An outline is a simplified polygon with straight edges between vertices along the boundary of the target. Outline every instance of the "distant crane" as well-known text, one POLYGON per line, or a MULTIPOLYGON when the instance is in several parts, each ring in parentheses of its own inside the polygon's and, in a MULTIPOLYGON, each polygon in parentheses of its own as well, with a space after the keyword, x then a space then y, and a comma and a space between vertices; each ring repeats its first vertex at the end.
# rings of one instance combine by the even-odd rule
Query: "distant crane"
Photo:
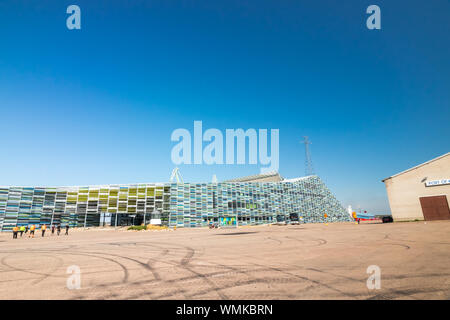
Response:
POLYGON ((179 183, 184 183, 180 172, 178 167, 177 167, 173 169, 170 179, 170 182, 173 182, 175 178, 176 180, 176 182, 179 183))
POLYGON ((309 176, 314 174, 314 171, 310 153, 309 149, 309 145, 312 144, 309 140, 308 136, 303 136, 304 140, 300 142, 304 144, 305 144, 305 176, 309 176))

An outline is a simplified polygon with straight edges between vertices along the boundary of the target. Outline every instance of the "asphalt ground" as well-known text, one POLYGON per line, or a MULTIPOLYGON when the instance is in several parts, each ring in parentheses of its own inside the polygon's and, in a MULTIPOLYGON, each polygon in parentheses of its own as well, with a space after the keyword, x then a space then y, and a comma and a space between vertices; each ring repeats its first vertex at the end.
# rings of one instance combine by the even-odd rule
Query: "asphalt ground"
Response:
POLYGON ((69 236, 52 236, 49 229, 43 239, 38 230, 34 239, 23 236, 13 240, 11 233, 0 233, 0 299, 374 299, 450 299, 450 221, 383 223, 348 223, 242 227, 231 229, 192 229, 133 231, 108 229, 70 230, 69 236), (367 282, 372 273, 366 273, 369 266, 380 271, 380 289, 369 289, 367 282))

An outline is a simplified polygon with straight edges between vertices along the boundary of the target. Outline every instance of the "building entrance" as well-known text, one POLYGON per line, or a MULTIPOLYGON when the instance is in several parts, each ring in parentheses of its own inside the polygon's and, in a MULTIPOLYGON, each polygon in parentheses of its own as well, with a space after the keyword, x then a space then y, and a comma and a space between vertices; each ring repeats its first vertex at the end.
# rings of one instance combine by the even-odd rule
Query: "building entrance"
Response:
POLYGON ((424 220, 428 221, 433 220, 446 220, 450 219, 450 212, 448 203, 447 199, 445 195, 439 196, 421 197, 420 200, 424 217, 424 220))

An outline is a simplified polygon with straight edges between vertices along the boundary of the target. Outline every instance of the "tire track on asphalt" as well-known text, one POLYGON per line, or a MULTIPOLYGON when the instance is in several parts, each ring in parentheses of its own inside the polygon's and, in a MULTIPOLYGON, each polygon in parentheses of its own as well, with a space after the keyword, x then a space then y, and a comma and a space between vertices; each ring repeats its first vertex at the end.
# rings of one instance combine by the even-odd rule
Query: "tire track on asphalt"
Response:
MULTIPOLYGON (((71 255, 75 255, 93 257, 100 259, 101 259, 112 262, 118 265, 122 268, 124 275, 122 282, 118 282, 121 283, 126 283, 128 280, 129 274, 127 269, 124 265, 119 262, 112 259, 107 258, 91 254, 87 254, 82 252, 59 252, 56 254, 71 255)), ((49 273, 37 272, 10 266, 6 264, 8 266, 14 270, 16 271, 20 271, 33 274, 49 277, 61 278, 65 278, 68 276, 64 275, 57 275, 49 273)), ((50 253, 46 250, 40 250, 38 251, 34 250, 33 253, 50 253)), ((4 258, 2 258, 1 263, 4 264, 4 258)), ((53 253, 53 251, 49 252, 53 253)), ((117 284, 116 282, 114 285, 117 284)), ((99 272, 94 272, 97 273, 99 272)))
MULTIPOLYGON (((185 255, 181 259, 179 262, 174 262, 157 259, 152 259, 153 261, 157 261, 161 263, 165 263, 182 269, 194 275, 193 280, 196 279, 202 280, 208 287, 212 288, 215 293, 222 299, 227 299, 227 296, 221 292, 221 288, 217 286, 214 282, 209 279, 207 275, 198 272, 188 265, 196 253, 196 250, 188 246, 183 246, 181 245, 176 247, 179 249, 181 248, 186 251, 185 255)), ((156 242, 147 243, 154 247, 164 248, 161 242, 156 243, 156 242)), ((169 245, 174 246, 173 243, 169 245)), ((167 282, 166 280, 163 281, 167 282)))
MULTIPOLYGON (((285 274, 286 274, 295 278, 300 279, 311 282, 319 286, 321 286, 333 291, 337 292, 341 294, 349 297, 353 297, 352 294, 347 293, 343 291, 333 287, 317 280, 312 279, 305 276, 302 276, 290 273, 279 268, 274 267, 266 266, 268 269, 279 272, 285 274)), ((254 265, 265 266, 259 264, 253 263, 254 265)))
MULTIPOLYGON (((418 242, 415 240, 402 239, 398 239, 392 238, 392 235, 390 234, 386 234, 385 237, 385 239, 388 239, 393 241, 397 241, 414 242, 418 242)), ((432 244, 437 245, 435 244, 442 245, 450 245, 450 242, 433 242, 421 241, 421 243, 428 244, 432 244)))
MULTIPOLYGON (((273 283, 277 284, 288 283, 299 282, 299 283, 304 281, 300 281, 297 279, 291 279, 276 277, 266 277, 262 278, 258 278, 240 281, 229 283, 224 284, 221 288, 222 290, 227 289, 231 289, 240 287, 253 284, 273 284, 273 283)), ((206 290, 200 291, 192 295, 193 297, 203 295, 212 292, 211 288, 206 290)), ((268 296, 270 296, 270 292, 267 292, 268 296)))
MULTIPOLYGON (((62 259, 58 257, 54 256, 46 255, 45 256, 53 258, 59 261, 59 265, 54 268, 53 271, 48 272, 50 273, 45 273, 33 271, 13 266, 6 262, 7 258, 12 256, 14 254, 9 254, 7 255, 2 257, 1 262, 1 264, 5 266, 9 269, 11 269, 7 271, 15 271, 27 273, 36 275, 40 275, 42 277, 39 279, 33 279, 32 282, 33 285, 37 284, 42 281, 51 276, 53 276, 53 274, 62 264, 62 259)), ((3 282, 8 282, 6 281, 0 281, 3 282)))
POLYGON ((77 251, 77 252, 90 253, 100 255, 105 255, 107 256, 120 258, 126 260, 132 261, 140 266, 144 269, 151 272, 156 280, 160 280, 161 278, 159 274, 150 266, 148 264, 133 258, 122 255, 115 254, 103 252, 99 252, 85 251, 86 252, 81 251, 77 251))
POLYGON ((282 243, 282 241, 278 239, 270 237, 266 237, 268 238, 265 238, 265 240, 270 240, 278 242, 279 245, 283 244, 282 243))
POLYGON ((313 241, 318 243, 315 245, 303 245, 306 247, 314 247, 321 246, 327 244, 327 240, 319 238, 309 239, 300 239, 293 237, 289 236, 285 236, 285 238, 297 241, 301 243, 305 243, 308 241, 313 241))
MULTIPOLYGON (((301 277, 285 271, 276 268, 274 269, 263 265, 253 264, 261 268, 256 272, 268 272, 271 270, 275 270, 298 278, 302 280, 312 282, 318 285, 327 287, 326 285, 318 281, 313 280, 306 277, 301 277)), ((249 284, 256 283, 273 283, 269 280, 265 280, 264 278, 255 278, 234 283, 230 283, 225 286, 221 286, 220 289, 225 289, 232 288, 238 286, 243 283, 249 284)), ((210 289, 205 290, 194 293, 193 292, 193 296, 197 296, 217 290, 216 285, 209 283, 210 289)), ((214 274, 220 274, 241 273, 251 277, 248 272, 244 272, 241 270, 233 268, 232 271, 226 272, 219 272, 214 274)), ((187 258, 191 259, 193 255, 191 251, 191 253, 189 253, 182 259, 180 264, 187 264, 186 260, 187 258)), ((315 239, 312 241, 316 241, 320 242, 315 246, 319 246, 328 243, 323 239, 315 239)), ((206 279, 212 275, 212 273, 202 274, 202 278, 206 279)), ((330 289, 341 293, 346 294, 335 288, 328 286, 329 290, 330 289)), ((195 271, 190 268, 188 271, 198 275, 199 273, 195 271)), ((168 263, 173 265, 174 264, 166 261, 161 261, 164 263, 168 263)), ((183 279, 192 279, 191 277, 183 279)), ((178 282, 182 279, 177 279, 178 282)), ((279 277, 275 280, 278 281, 279 277)), ((152 245, 156 245, 154 242, 152 245)), ((298 239, 293 238, 297 241, 298 239)))
POLYGON ((185 246, 185 248, 189 250, 188 251, 184 258, 181 260, 179 265, 186 270, 192 273, 197 275, 200 278, 214 290, 221 299, 225 300, 229 299, 228 298, 225 294, 221 292, 221 288, 220 288, 212 281, 205 275, 194 270, 190 267, 188 265, 195 253, 195 251, 192 247, 185 246))
MULTIPOLYGON (((388 289, 387 288, 388 292, 385 292, 374 295, 366 299, 369 300, 390 300, 399 298, 404 299, 405 297, 409 297, 416 294, 428 293, 445 292, 447 293, 450 292, 449 288, 419 288, 415 289, 388 289)), ((419 300, 424 300, 419 298, 414 298, 412 299, 419 300)))
MULTIPOLYGON (((57 269, 61 267, 63 263, 63 259, 57 256, 51 256, 47 254, 46 256, 57 259, 59 263, 58 264, 56 267, 55 266, 51 272, 50 270, 50 274, 52 274, 56 272, 57 269)), ((35 285, 43 281, 49 277, 47 274, 40 279, 37 279, 31 283, 34 285, 35 285)))
MULTIPOLYGON (((226 295, 222 293, 220 288, 204 274, 198 272, 189 266, 190 262, 196 253, 198 251, 188 246, 179 245, 178 248, 183 248, 188 252, 184 256, 179 263, 174 263, 166 261, 158 261, 165 263, 171 264, 171 265, 179 267, 195 275, 199 279, 203 281, 216 292, 218 296, 222 299, 227 299, 226 295)), ((150 244, 153 246, 158 246, 161 248, 161 242, 156 243, 152 242, 148 244, 150 244)), ((174 246, 173 243, 169 245, 174 246)))

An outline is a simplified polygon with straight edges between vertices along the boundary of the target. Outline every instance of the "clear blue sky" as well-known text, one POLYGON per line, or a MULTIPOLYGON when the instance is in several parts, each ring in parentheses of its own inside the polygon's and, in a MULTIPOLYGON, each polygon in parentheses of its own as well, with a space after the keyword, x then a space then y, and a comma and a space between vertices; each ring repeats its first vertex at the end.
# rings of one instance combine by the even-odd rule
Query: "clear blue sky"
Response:
MULTIPOLYGON (((78 185, 167 181, 172 169, 170 135, 175 128, 192 129, 194 120, 202 120, 204 128, 280 128, 280 173, 288 178, 304 175, 304 150, 299 141, 304 134, 312 140, 311 153, 315 169, 344 205, 352 204, 378 214, 389 210, 385 189, 381 179, 447 152, 450 148, 450 4, 448 0, 410 1, 168 1, 62 1, 2 0, 0 4, 0 185, 78 185), (69 31, 66 27, 66 7, 71 4, 80 5, 82 14, 82 30, 69 31), (366 7, 376 3, 381 9, 382 29, 371 31, 366 28, 366 7)), ((256 165, 222 166, 181 165, 180 169, 186 181, 210 181, 213 173, 221 180, 260 172, 256 165)))

